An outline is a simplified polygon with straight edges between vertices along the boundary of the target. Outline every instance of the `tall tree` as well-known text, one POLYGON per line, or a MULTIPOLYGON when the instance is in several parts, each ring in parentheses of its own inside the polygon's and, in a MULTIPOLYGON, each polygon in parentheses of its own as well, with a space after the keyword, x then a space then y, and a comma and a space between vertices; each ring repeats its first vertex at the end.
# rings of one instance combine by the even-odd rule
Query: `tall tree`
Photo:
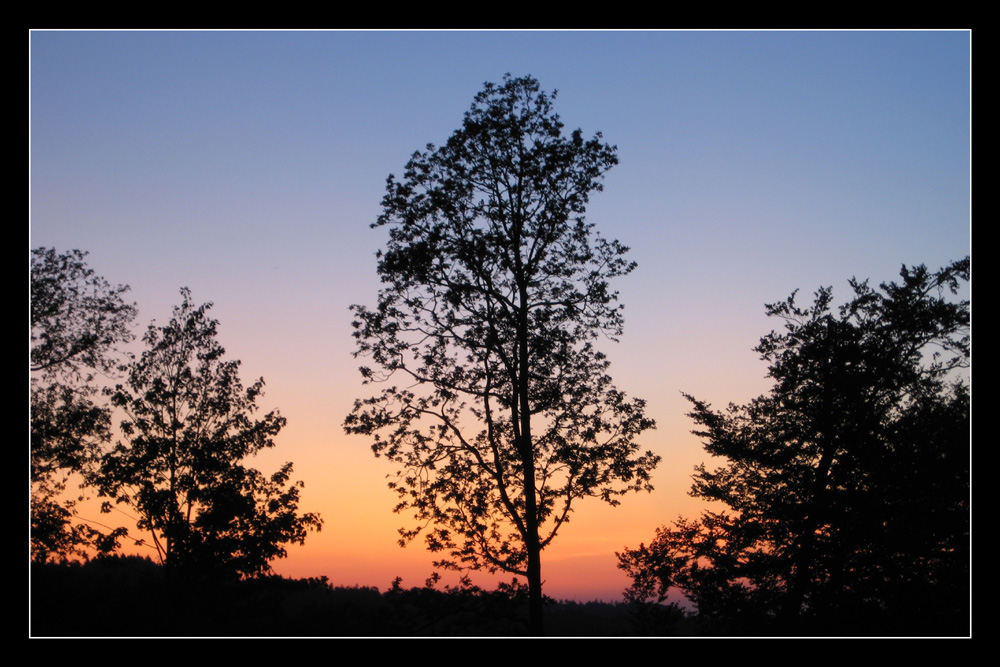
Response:
POLYGON ((310 529, 320 529, 322 522, 317 514, 297 514, 301 481, 286 487, 293 466, 289 462, 270 478, 243 464, 245 459, 271 446, 286 420, 274 411, 257 420, 255 416, 264 385, 263 378, 244 388, 238 376, 240 361, 224 361, 224 350, 216 339, 218 322, 208 316, 211 303, 195 307, 188 289, 181 289, 182 301, 165 327, 151 324, 143 338, 148 349, 129 367, 127 384, 118 385, 111 400, 126 413, 121 425, 122 439, 103 458, 94 482, 101 494, 133 508, 139 514, 138 528, 150 531, 153 543, 169 572, 189 578, 260 575, 270 570, 269 560, 284 556, 286 543, 302 543, 310 529))
POLYGON ((614 340, 622 331, 621 307, 608 282, 633 270, 622 244, 599 237, 582 217, 591 192, 602 190, 601 176, 617 162, 616 148, 603 143, 600 133, 586 141, 579 129, 567 137, 549 96, 533 78, 507 77, 498 85, 487 83, 446 145, 413 154, 400 181, 389 175, 382 213, 373 227, 389 227, 389 246, 378 254, 378 273, 384 285, 374 309, 353 305, 357 355, 371 358, 372 365, 361 368, 365 382, 387 384, 376 397, 358 401, 345 423, 346 432, 374 436, 373 451, 401 466, 391 487, 400 494, 396 512, 412 512, 418 526, 402 532, 402 545, 424 532, 429 549, 448 554, 435 564, 443 568, 501 570, 528 578, 532 632, 542 633, 541 553, 568 519, 575 500, 594 495, 616 506, 622 493, 651 488, 650 474, 660 457, 639 451, 635 436, 655 425, 644 414, 644 401, 628 398, 611 384, 606 357, 593 344, 601 335, 614 340))
POLYGON ((117 347, 134 339, 130 325, 136 314, 135 305, 124 301, 128 286, 112 286, 85 264, 86 253, 79 250, 57 253, 55 249, 42 247, 30 251, 30 302, 31 346, 29 351, 31 446, 31 559, 41 561, 80 553, 81 547, 102 536, 97 530, 73 520, 76 499, 66 492, 70 474, 83 472, 87 464, 92 462, 100 444, 108 439, 111 412, 101 398, 97 375, 111 377, 121 360, 117 347))
POLYGON ((628 595, 635 599, 662 598, 676 587, 696 603, 701 614, 728 624, 754 619, 779 619, 782 628, 816 631, 852 630, 905 631, 946 623, 959 630, 968 605, 969 505, 969 388, 965 373, 969 360, 969 302, 952 297, 969 277, 968 257, 933 273, 922 266, 901 269, 902 282, 882 284, 878 290, 852 278, 853 299, 835 310, 831 288, 819 289, 812 307, 798 308, 794 297, 767 307, 768 314, 785 320, 785 331, 768 334, 757 347, 775 383, 770 393, 721 413, 691 396, 694 421, 709 453, 725 461, 719 468, 697 467, 692 495, 725 506, 659 530, 653 544, 619 554, 621 566, 634 580, 628 595))

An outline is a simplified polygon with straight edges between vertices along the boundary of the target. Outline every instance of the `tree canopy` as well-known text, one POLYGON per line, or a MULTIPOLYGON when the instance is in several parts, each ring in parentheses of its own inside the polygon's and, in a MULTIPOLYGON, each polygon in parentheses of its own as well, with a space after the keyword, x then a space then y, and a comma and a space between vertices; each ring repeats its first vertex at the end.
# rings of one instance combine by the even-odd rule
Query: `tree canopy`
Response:
POLYGON ((138 512, 138 528, 149 531, 161 560, 170 572, 189 578, 232 576, 255 576, 270 571, 269 560, 285 555, 284 544, 303 542, 309 529, 319 529, 323 523, 317 514, 297 514, 301 482, 288 483, 293 466, 289 462, 269 478, 243 462, 264 448, 274 447, 274 439, 286 422, 276 411, 257 418, 257 402, 263 393, 263 378, 244 388, 238 373, 240 361, 224 359, 225 351, 217 340, 217 321, 207 315, 212 303, 194 306, 189 289, 182 289, 182 301, 165 327, 151 324, 143 339, 148 349, 128 367, 127 383, 118 385, 112 398, 114 405, 124 411, 120 441, 104 457, 93 482, 101 494, 138 512))
POLYGON ((616 148, 603 142, 600 133, 587 140, 579 129, 566 136, 549 96, 532 77, 507 77, 499 85, 487 83, 446 145, 413 154, 400 181, 389 175, 382 214, 373 226, 389 228, 388 247, 378 253, 378 273, 384 285, 375 308, 352 306, 359 355, 371 360, 361 371, 366 382, 385 386, 377 396, 357 401, 344 426, 348 432, 374 437, 373 451, 400 466, 391 487, 400 495, 396 511, 412 513, 417 526, 401 531, 404 544, 423 532, 430 550, 446 554, 436 565, 449 568, 501 570, 527 577, 530 590, 533 632, 542 632, 540 553, 569 518, 574 501, 593 495, 615 505, 622 493, 650 488, 650 473, 660 459, 651 453, 640 454, 635 436, 654 425, 644 414, 644 401, 629 398, 611 383, 606 356, 594 345, 599 337, 614 339, 622 332, 621 304, 608 282, 633 270, 622 244, 602 238, 583 217, 591 192, 602 190, 602 175, 617 163, 616 148))
POLYGON ((123 298, 129 286, 112 286, 85 264, 86 251, 74 250, 58 255, 54 248, 39 248, 32 251, 30 297, 31 335, 30 367, 32 372, 52 371, 64 376, 72 373, 90 380, 94 373, 109 373, 116 368, 115 347, 134 338, 130 327, 136 313, 135 305, 126 303, 123 298))
POLYGON ((799 308, 794 297, 766 307, 769 315, 785 320, 784 331, 767 334, 755 349, 768 364, 774 386, 769 394, 721 412, 688 395, 707 452, 723 461, 719 467, 698 466, 691 495, 716 503, 698 519, 683 519, 659 530, 653 543, 619 554, 620 565, 634 581, 626 596, 636 600, 663 599, 676 588, 697 605, 700 615, 732 630, 763 622, 777 628, 807 632, 946 633, 967 631, 969 578, 969 383, 969 302, 954 297, 971 273, 968 257, 933 273, 923 266, 901 269, 902 280, 871 288, 867 281, 850 280, 853 298, 835 310, 831 288, 820 288, 811 307, 799 308))
POLYGON ((124 301, 128 286, 113 286, 86 265, 86 253, 76 249, 61 254, 51 248, 36 248, 30 254, 30 307, 31 345, 29 350, 31 447, 31 551, 33 560, 42 561, 70 556, 102 536, 96 529, 72 521, 76 499, 66 492, 70 474, 81 473, 94 458, 101 443, 109 438, 110 414, 96 376, 112 377, 122 357, 117 348, 133 339, 131 324, 136 314, 135 305, 124 301))

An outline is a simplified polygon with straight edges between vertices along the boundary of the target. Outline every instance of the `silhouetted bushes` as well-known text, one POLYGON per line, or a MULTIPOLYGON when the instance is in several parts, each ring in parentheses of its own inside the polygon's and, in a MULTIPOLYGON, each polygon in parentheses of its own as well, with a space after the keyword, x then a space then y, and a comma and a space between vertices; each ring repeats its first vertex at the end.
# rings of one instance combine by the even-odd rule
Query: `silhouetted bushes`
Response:
MULTIPOLYGON (((31 572, 31 635, 36 636, 305 636, 380 637, 435 636, 518 636, 527 634, 527 602, 524 588, 510 585, 491 591, 469 586, 439 590, 429 587, 402 588, 398 579, 384 594, 374 587, 332 587, 326 578, 290 579, 275 576, 186 586, 174 581, 167 583, 161 566, 138 556, 98 558, 85 564, 33 564, 31 572)), ((640 633, 630 605, 596 602, 582 603, 546 601, 549 636, 621 636, 640 633)))

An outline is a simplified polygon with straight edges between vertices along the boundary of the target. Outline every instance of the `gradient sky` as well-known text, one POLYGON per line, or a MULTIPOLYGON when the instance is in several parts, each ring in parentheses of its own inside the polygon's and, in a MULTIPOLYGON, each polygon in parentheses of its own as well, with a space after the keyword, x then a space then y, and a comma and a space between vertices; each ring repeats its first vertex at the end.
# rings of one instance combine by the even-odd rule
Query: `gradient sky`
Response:
POLYGON ((384 486, 392 464, 374 458, 364 438, 343 435, 342 424, 355 398, 368 396, 353 358, 349 304, 376 302, 375 252, 386 242, 386 230, 372 230, 389 172, 399 174, 412 151, 448 139, 484 82, 531 73, 545 90, 559 89, 555 107, 569 130, 601 131, 621 158, 591 202, 587 217, 604 234, 630 245, 639 269, 616 284, 626 308, 625 336, 606 348, 618 388, 645 399, 659 429, 642 435, 641 444, 663 456, 652 494, 628 496, 616 510, 584 501, 542 558, 546 594, 558 598, 618 600, 628 581, 616 568, 615 551, 651 540, 656 526, 699 509, 687 495, 692 467, 706 458, 688 420, 682 390, 721 408, 767 391, 766 367, 751 348, 780 322, 769 321, 762 307, 800 288, 804 304, 821 284, 846 297, 848 277, 893 280, 902 263, 939 267, 970 252, 970 32, 34 32, 30 36, 30 245, 87 250, 89 265, 111 282, 129 284, 140 313, 137 330, 168 319, 181 286, 191 287, 196 302, 211 301, 229 357, 242 360, 244 382, 263 375, 268 387, 261 406, 281 409, 289 425, 255 465, 268 474, 289 459, 305 484, 301 510, 321 512, 327 524, 274 568, 285 576, 328 576, 333 584, 387 586, 398 575, 406 586, 421 585, 433 559, 418 542, 400 550, 395 530, 409 521, 390 512, 396 497, 384 486))

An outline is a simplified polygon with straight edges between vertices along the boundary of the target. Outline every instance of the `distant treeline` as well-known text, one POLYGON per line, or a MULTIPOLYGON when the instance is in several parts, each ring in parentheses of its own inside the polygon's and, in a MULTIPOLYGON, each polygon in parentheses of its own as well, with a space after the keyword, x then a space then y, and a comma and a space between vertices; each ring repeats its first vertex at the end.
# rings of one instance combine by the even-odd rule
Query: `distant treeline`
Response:
MULTIPOLYGON (((84 563, 31 565, 31 635, 35 637, 256 636, 281 636, 352 637, 519 636, 527 633, 526 590, 518 586, 487 591, 471 586, 440 590, 426 586, 405 588, 399 578, 383 592, 374 587, 335 587, 323 578, 292 579, 272 576, 236 581, 179 586, 174 582, 166 583, 163 567, 149 559, 132 556, 101 557, 84 563)), ((623 603, 589 602, 588 603, 547 601, 550 636, 627 636, 641 633, 646 613, 636 616, 637 607, 623 603)), ((677 631, 684 632, 685 615, 672 607, 668 616, 677 631)))
MULTIPOLYGON (((471 586, 440 589, 427 585, 405 588, 398 578, 383 592, 374 587, 332 586, 325 577, 298 579, 271 576, 221 583, 202 582, 195 585, 166 584, 163 567, 149 559, 132 556, 101 557, 85 563, 31 564, 31 637, 491 637, 528 635, 528 618, 524 586, 506 586, 490 591, 471 586)), ((555 601, 546 598, 547 635, 551 637, 702 636, 788 636, 794 633, 773 619, 747 618, 737 624, 720 622, 671 604, 555 601)), ((886 626, 866 626, 861 619, 845 618, 821 627, 799 627, 794 634, 810 636, 851 635, 885 635, 886 626)), ((900 628, 890 634, 961 634, 961 628, 952 628, 939 616, 940 627, 900 628)))

